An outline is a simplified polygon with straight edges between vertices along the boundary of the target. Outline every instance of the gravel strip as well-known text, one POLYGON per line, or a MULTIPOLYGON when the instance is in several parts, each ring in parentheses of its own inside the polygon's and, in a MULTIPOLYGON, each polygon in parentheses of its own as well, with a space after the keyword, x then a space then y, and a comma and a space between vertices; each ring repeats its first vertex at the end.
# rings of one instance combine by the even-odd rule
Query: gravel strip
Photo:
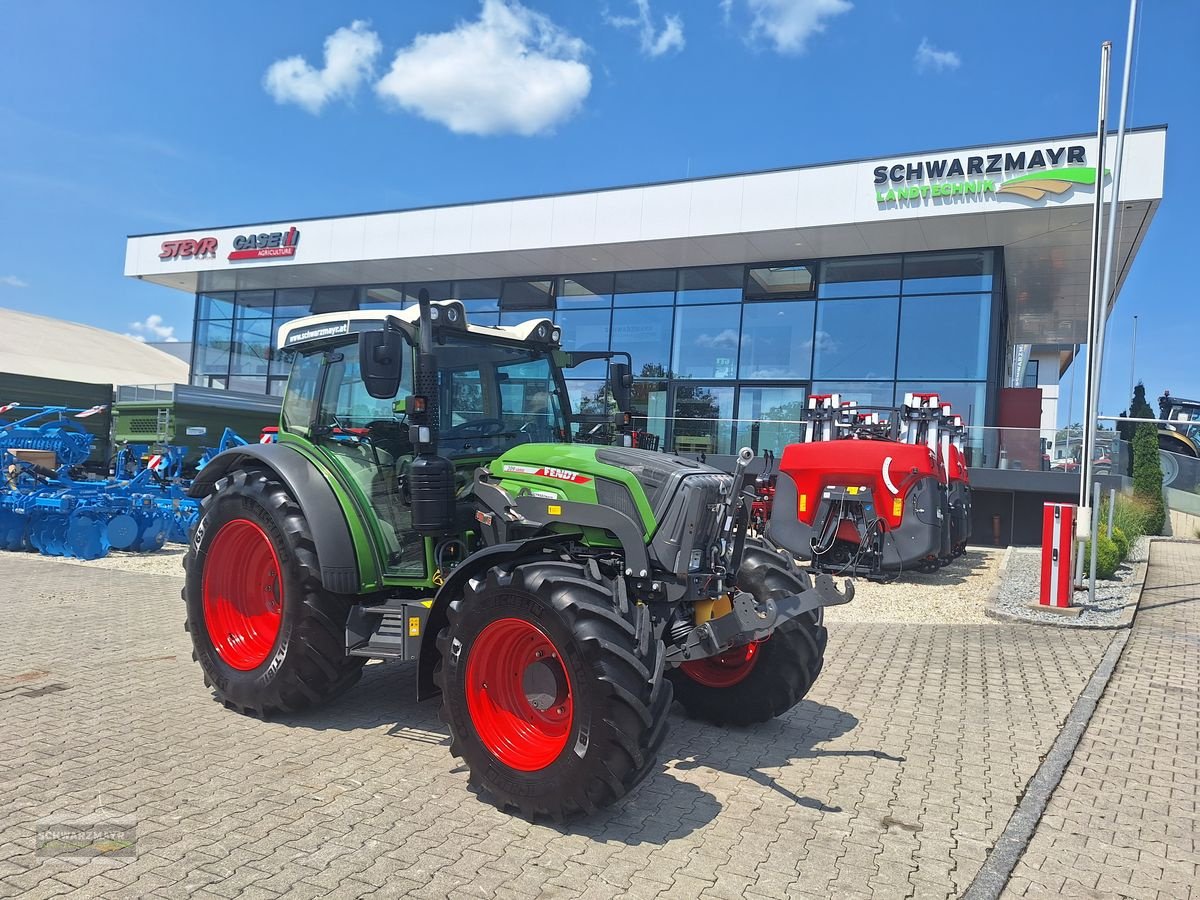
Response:
POLYGON ((58 563, 67 563, 87 567, 118 570, 131 573, 183 577, 182 560, 187 548, 183 545, 168 544, 156 552, 144 553, 111 550, 107 556, 96 560, 81 560, 67 557, 45 556, 39 553, 20 553, 9 551, 0 551, 0 557, 19 557, 23 559, 35 559, 58 563))
POLYGON ((849 604, 826 608, 825 617, 829 623, 998 624, 985 615, 987 595, 997 582, 1003 550, 972 547, 962 556, 932 574, 905 572, 895 581, 884 585, 855 578, 856 596, 849 604))
POLYGON ((1148 559, 1150 539, 1144 536, 1137 539, 1131 547, 1129 558, 1120 565, 1113 580, 1097 580, 1095 604, 1088 606, 1086 591, 1076 591, 1073 602, 1084 608, 1078 617, 1073 618, 1029 608, 1029 604, 1037 604, 1040 595, 1041 548, 1014 548, 1009 564, 1002 574, 995 607, 999 612, 1033 622, 1070 626, 1117 627, 1126 624, 1128 606, 1137 602, 1136 589, 1138 582, 1135 578, 1137 564, 1148 559))

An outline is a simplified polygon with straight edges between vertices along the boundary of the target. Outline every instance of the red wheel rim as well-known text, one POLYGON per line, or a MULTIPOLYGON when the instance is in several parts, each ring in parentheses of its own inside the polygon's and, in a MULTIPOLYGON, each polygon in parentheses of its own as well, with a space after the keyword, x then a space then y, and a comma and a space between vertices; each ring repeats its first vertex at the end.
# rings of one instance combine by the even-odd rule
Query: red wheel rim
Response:
POLYGON ((705 686, 717 688, 731 687, 743 681, 756 666, 759 656, 760 641, 733 648, 717 656, 682 663, 679 668, 693 680, 705 686))
POLYGON ((234 519, 220 527, 208 550, 204 568, 202 592, 206 627, 210 641, 220 658, 233 668, 244 671, 255 669, 263 663, 271 653, 280 629, 283 600, 281 569, 276 551, 268 536, 258 524, 245 519, 234 519))
POLYGON ((573 719, 573 691, 558 649, 539 627, 523 619, 507 618, 490 623, 476 638, 469 652, 466 673, 466 696, 468 711, 479 738, 488 751, 503 764, 519 771, 537 771, 551 764, 566 747, 573 719))

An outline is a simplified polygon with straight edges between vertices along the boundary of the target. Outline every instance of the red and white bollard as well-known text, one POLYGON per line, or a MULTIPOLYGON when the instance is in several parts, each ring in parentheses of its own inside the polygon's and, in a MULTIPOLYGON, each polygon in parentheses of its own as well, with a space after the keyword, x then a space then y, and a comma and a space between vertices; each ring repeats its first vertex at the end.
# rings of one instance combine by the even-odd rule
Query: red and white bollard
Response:
POLYGON ((1044 503, 1041 576, 1039 607, 1060 610, 1070 609, 1073 587, 1073 573, 1072 558, 1075 545, 1074 525, 1077 506, 1072 504, 1044 503))

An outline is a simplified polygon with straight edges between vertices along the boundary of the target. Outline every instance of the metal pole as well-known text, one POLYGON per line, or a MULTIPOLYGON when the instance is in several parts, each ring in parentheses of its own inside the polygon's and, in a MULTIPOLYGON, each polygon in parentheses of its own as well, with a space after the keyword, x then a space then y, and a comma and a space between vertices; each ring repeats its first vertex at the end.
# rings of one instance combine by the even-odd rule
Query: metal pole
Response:
POLYGON ((1096 186, 1092 219, 1092 239, 1089 282, 1088 343, 1083 424, 1081 469, 1077 536, 1081 542, 1089 536, 1092 522, 1091 484, 1092 468, 1091 461, 1094 425, 1092 418, 1098 371, 1096 365, 1097 331, 1104 315, 1099 289, 1100 263, 1100 233, 1103 202, 1103 178, 1107 128, 1106 124, 1111 47, 1111 41, 1104 41, 1101 48, 1096 159, 1096 186))
POLYGON ((1113 534, 1114 513, 1116 489, 1110 487, 1109 498, 1109 504, 1107 522, 1107 536, 1111 541, 1113 534))
MULTIPOLYGON (((1133 317, 1132 330, 1129 392, 1130 402, 1132 403, 1133 394, 1135 387, 1135 369, 1137 338, 1137 331, 1138 317, 1135 313, 1133 317)), ((1129 411, 1132 412, 1132 407, 1129 411)))
MULTIPOLYGON (((1099 521, 1099 507, 1096 503, 1091 510, 1091 530, 1092 538, 1090 544, 1090 566, 1088 590, 1088 604, 1095 604, 1095 591, 1099 521)), ((1099 492, 1100 485, 1097 481, 1093 486, 1093 496, 1099 492)))
MULTIPOLYGON (((1090 484, 1094 475, 1095 463, 1096 431, 1103 358, 1110 295, 1112 290, 1116 224, 1118 217, 1119 190, 1123 164, 1123 152, 1137 13, 1137 0, 1130 0, 1130 5, 1123 71, 1121 101, 1118 121, 1112 184, 1109 205, 1102 284, 1095 312, 1096 320, 1094 363, 1093 392, 1090 396, 1088 413, 1090 442, 1085 471, 1090 484)), ((1096 194, 1098 202, 1103 193, 1103 153, 1097 163, 1096 194)), ((1089 604, 1095 601, 1095 541, 1093 541, 1092 559, 1093 572, 1089 588, 1089 604)), ((1097 496, 1100 486, 1097 482, 1089 501, 1098 508, 1097 496)), ((1093 525, 1093 534, 1099 525, 1093 525)))

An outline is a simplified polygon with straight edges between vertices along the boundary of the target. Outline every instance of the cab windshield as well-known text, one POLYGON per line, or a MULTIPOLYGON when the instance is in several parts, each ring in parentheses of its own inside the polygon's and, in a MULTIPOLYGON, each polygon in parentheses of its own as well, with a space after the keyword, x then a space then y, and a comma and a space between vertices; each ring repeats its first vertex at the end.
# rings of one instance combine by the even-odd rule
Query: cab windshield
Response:
POLYGON ((558 371, 551 359, 551 349, 501 343, 467 334, 450 336, 434 348, 439 370, 439 453, 450 458, 493 457, 519 444, 534 442, 565 442, 568 426, 564 403, 565 394, 558 371))

